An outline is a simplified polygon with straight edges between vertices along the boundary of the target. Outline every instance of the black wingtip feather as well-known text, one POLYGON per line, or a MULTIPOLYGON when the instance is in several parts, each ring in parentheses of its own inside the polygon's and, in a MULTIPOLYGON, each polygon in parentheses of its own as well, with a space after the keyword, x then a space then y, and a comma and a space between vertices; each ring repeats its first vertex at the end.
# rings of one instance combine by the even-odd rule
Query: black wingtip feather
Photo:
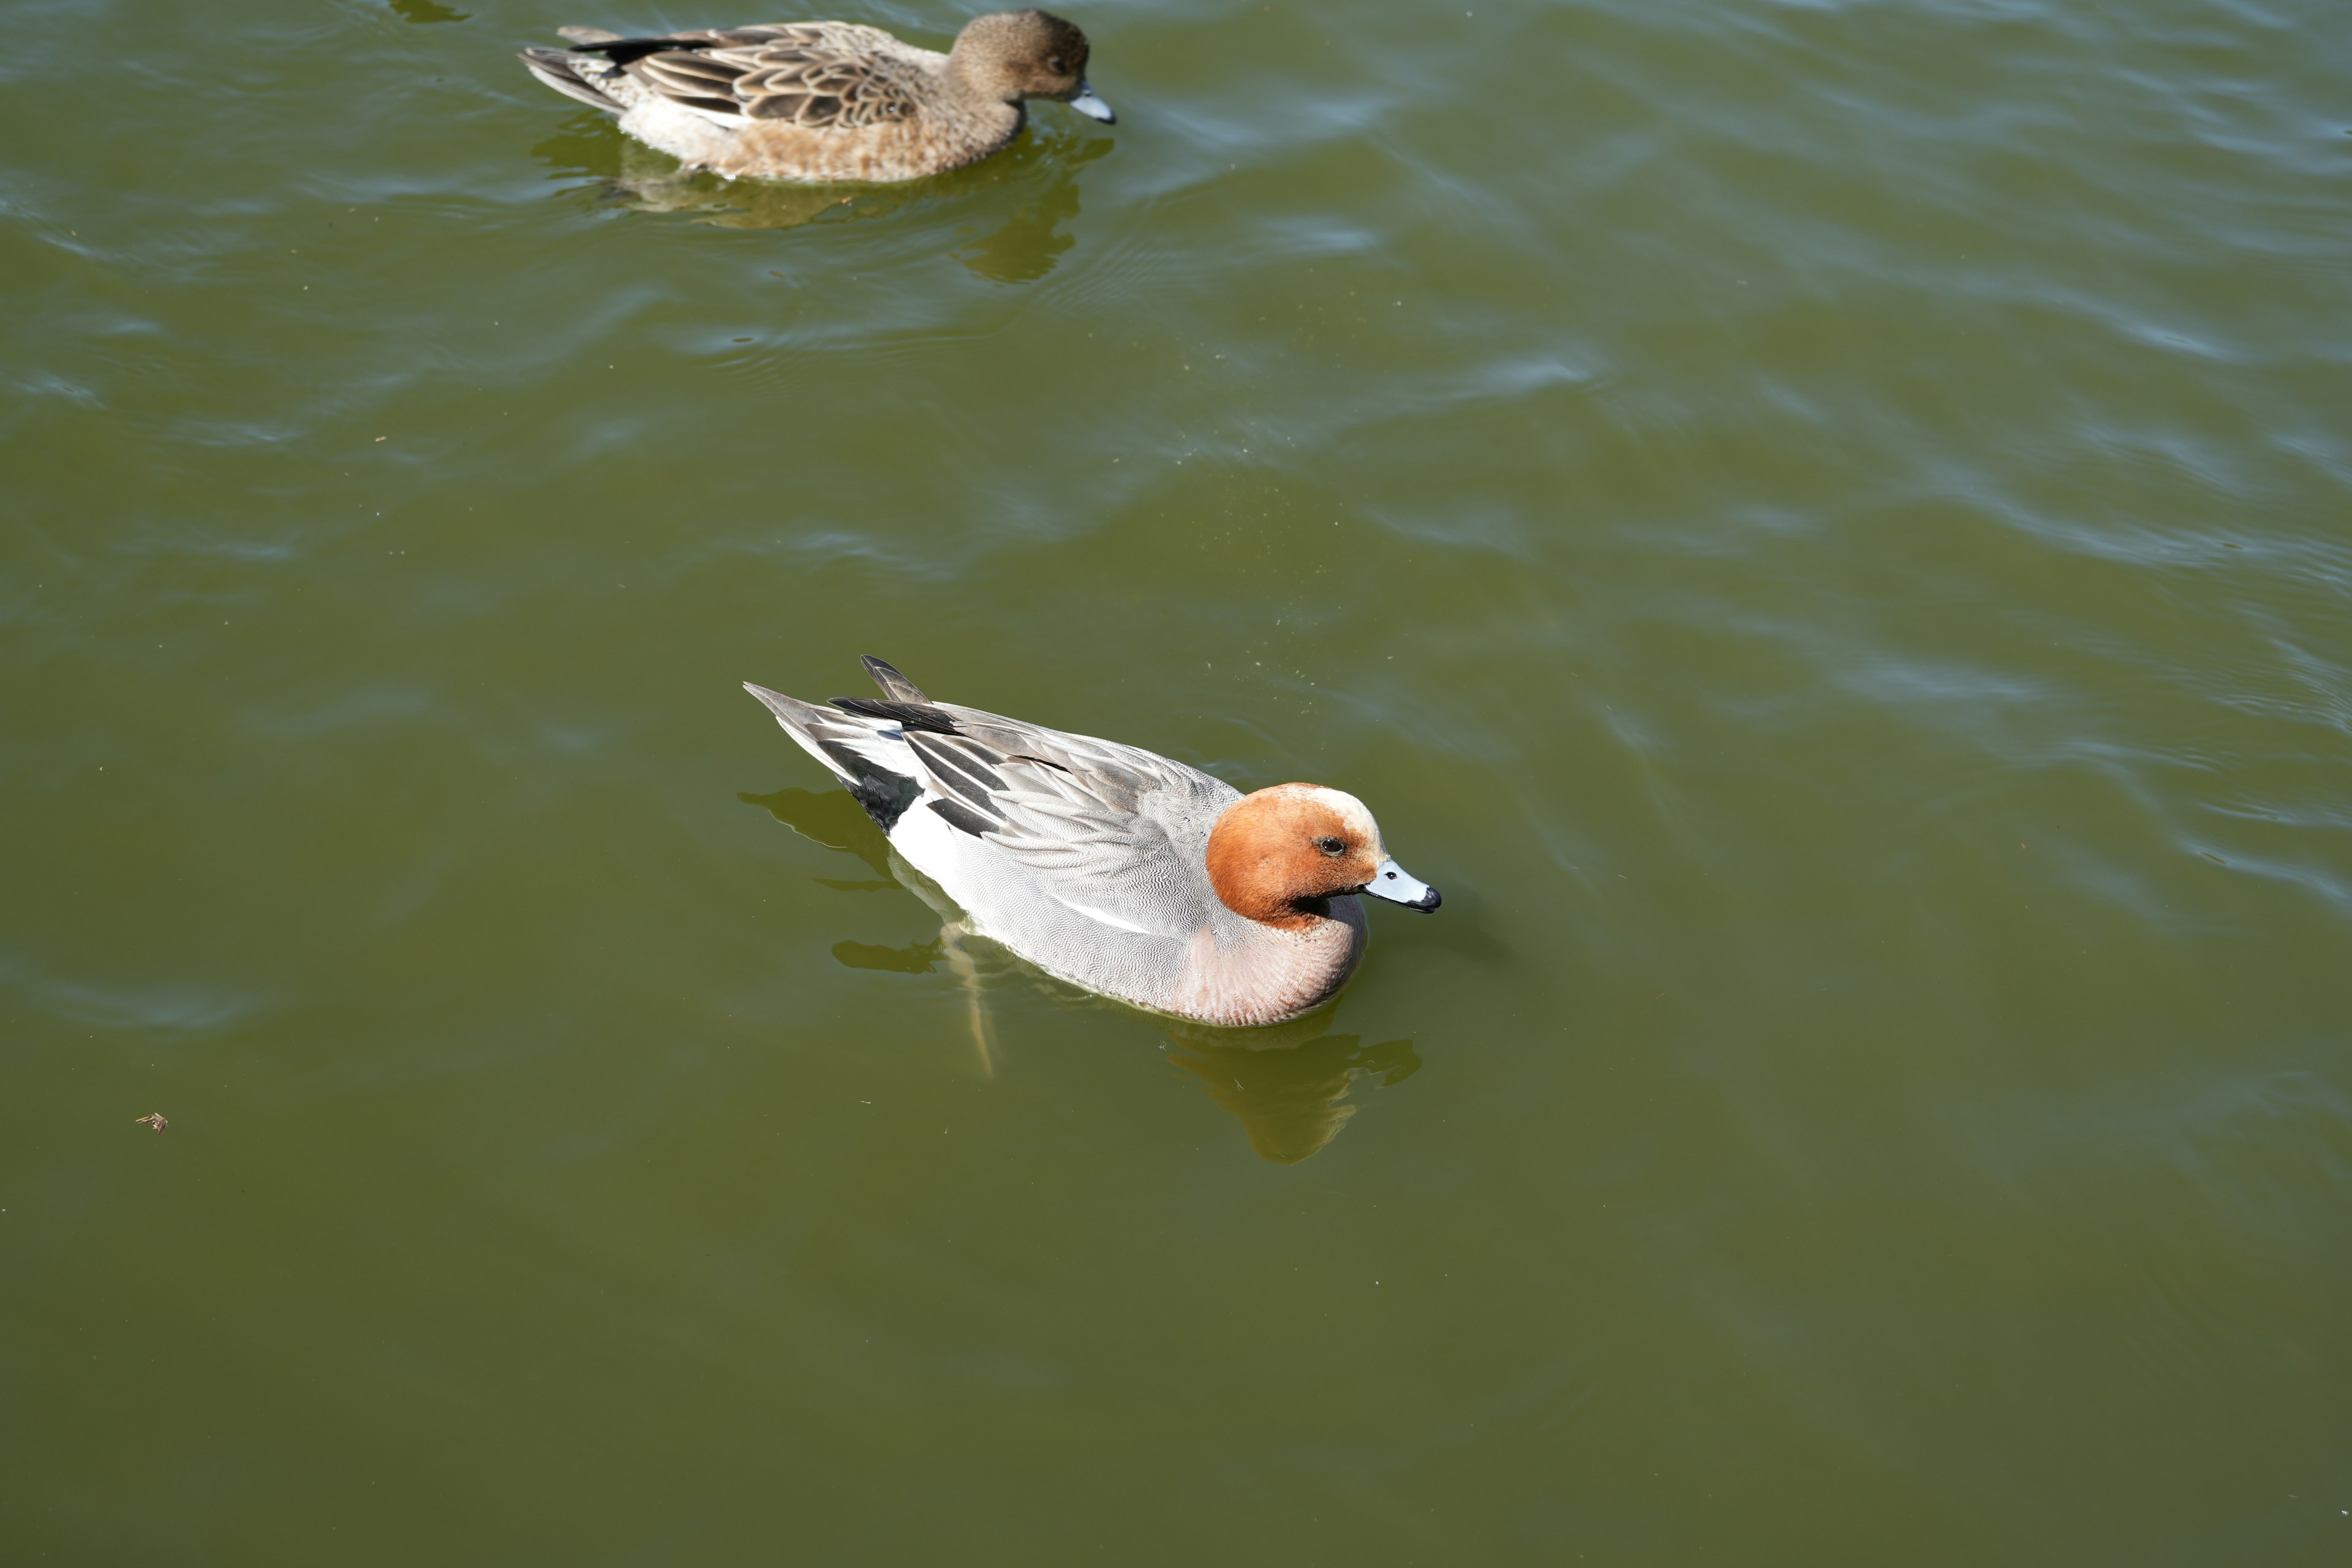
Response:
POLYGON ((976 838, 989 832, 999 830, 1001 825, 988 820, 971 809, 952 800, 935 798, 927 803, 931 809, 953 826, 976 838))
POLYGON ((953 735, 960 732, 952 717, 938 708, 922 703, 839 697, 830 700, 832 706, 845 712, 897 722, 902 729, 953 735))
POLYGON ((601 55, 610 59, 615 66, 624 65, 655 53, 674 51, 686 52, 712 47, 709 40, 660 37, 616 37, 582 43, 575 46, 581 52, 601 55))

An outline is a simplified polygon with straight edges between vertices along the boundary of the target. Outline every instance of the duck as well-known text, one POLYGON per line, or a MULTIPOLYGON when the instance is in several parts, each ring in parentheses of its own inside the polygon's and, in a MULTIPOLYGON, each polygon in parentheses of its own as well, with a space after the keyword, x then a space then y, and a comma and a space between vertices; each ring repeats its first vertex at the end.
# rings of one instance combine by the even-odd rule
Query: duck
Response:
POLYGON ((1032 9, 983 15, 966 24, 947 54, 911 46, 874 26, 831 21, 755 26, 632 37, 593 27, 559 27, 570 48, 530 47, 518 56, 535 77, 556 90, 616 116, 624 132, 696 168, 726 176, 802 182, 899 182, 939 174, 982 160, 1010 143, 1024 127, 1029 98, 1053 99, 1106 124, 1117 119, 1085 78, 1091 49, 1084 31, 1058 16, 1032 9))
POLYGON ((1146 750, 932 700, 888 662, 862 658, 883 698, 837 697, 820 706, 745 681, 787 734, 847 789, 901 857, 962 910, 968 927, 1058 979, 1150 1012, 1221 1027, 1253 1028, 1297 1019, 1332 999, 1357 969, 1368 940, 1362 894, 1426 913, 1441 907, 1440 892, 1406 873, 1388 852, 1372 813, 1356 796, 1328 786, 1292 782, 1246 794, 1206 773, 1146 750))

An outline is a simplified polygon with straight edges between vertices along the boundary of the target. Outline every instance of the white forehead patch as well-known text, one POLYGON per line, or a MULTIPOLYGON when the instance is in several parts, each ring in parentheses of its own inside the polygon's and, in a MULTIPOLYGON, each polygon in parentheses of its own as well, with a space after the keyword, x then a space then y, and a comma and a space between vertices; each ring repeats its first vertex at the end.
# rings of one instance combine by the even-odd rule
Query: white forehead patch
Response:
POLYGON ((1370 847, 1379 847, 1381 843, 1379 830, 1371 814, 1357 797, 1344 792, 1322 786, 1313 786, 1308 792, 1309 797, 1319 802, 1338 815, 1352 835, 1360 838, 1370 847))

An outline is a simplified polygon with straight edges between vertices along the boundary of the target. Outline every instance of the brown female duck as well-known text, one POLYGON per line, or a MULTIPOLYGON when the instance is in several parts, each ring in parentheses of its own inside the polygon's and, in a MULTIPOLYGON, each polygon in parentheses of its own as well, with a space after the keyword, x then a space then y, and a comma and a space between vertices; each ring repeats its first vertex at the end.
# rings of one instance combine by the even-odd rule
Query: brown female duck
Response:
POLYGON ((771 25, 630 38, 593 28, 560 28, 572 48, 527 48, 520 57, 535 76, 559 91, 617 116, 622 130, 652 147, 722 175, 811 182, 890 182, 933 174, 982 159, 1010 142, 1024 125, 1027 98, 1055 99, 1107 123, 1115 116, 1085 79, 1090 47, 1081 29, 1041 10, 981 16, 964 27, 948 54, 910 46, 875 27, 835 22, 771 25))

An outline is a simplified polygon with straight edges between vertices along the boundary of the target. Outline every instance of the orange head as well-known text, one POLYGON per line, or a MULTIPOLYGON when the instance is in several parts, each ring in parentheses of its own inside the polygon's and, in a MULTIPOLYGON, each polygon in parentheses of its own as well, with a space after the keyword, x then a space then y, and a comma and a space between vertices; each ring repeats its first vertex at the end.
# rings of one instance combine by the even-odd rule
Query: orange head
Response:
POLYGON ((1426 912, 1439 907, 1438 892, 1409 876, 1386 854, 1376 822, 1360 801, 1344 792, 1297 782, 1255 792, 1226 808, 1211 830, 1206 858, 1212 887, 1225 906, 1246 918, 1282 929, 1297 929, 1328 916, 1328 899, 1347 893, 1366 892, 1426 912))

